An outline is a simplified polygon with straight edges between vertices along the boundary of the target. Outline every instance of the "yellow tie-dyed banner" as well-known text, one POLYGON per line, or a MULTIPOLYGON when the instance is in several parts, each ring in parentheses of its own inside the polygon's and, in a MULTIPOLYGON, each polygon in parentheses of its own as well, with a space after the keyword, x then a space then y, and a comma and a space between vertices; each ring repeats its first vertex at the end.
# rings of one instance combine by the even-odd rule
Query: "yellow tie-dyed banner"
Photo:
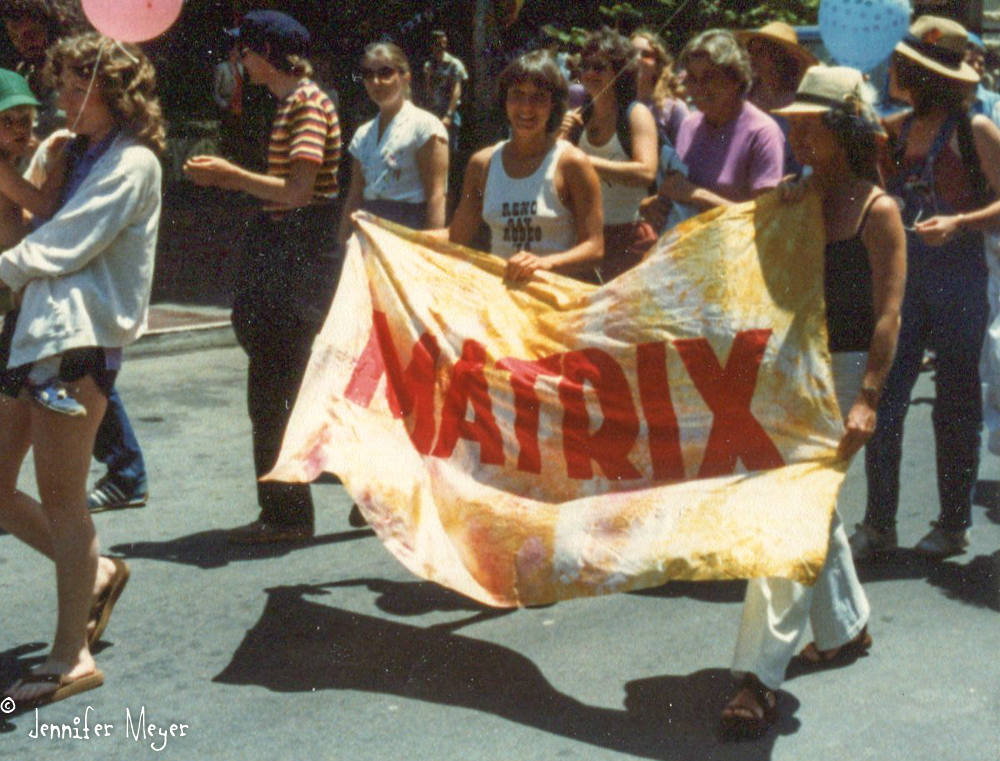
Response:
POLYGON ((337 473, 386 548, 411 571, 489 605, 514 606, 648 587, 670 580, 705 580, 781 576, 812 584, 825 558, 831 515, 845 470, 834 454, 843 431, 833 389, 822 296, 823 240, 818 199, 784 205, 771 195, 758 201, 704 214, 665 236, 642 264, 600 288, 544 272, 525 285, 503 281, 504 261, 364 216, 351 243, 333 308, 317 341, 272 479, 305 482, 325 471, 337 473))

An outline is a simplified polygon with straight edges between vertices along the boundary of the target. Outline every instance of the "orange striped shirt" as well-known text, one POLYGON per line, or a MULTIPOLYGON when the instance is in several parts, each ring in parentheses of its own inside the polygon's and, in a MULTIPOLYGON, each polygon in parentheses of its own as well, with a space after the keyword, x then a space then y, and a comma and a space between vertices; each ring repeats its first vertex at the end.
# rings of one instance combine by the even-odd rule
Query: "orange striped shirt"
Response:
MULTIPOLYGON (((304 79, 279 107, 273 120, 268 153, 268 175, 285 179, 290 175, 291 163, 296 160, 306 160, 321 164, 314 190, 313 203, 326 203, 338 196, 337 172, 341 153, 341 139, 338 117, 332 101, 312 80, 304 79)), ((265 211, 280 211, 284 208, 276 204, 265 204, 265 211)))

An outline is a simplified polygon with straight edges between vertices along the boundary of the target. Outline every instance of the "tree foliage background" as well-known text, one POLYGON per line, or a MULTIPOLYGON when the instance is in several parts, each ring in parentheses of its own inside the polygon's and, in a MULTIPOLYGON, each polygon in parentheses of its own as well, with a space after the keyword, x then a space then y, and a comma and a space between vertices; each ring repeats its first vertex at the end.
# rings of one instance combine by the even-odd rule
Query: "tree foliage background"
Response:
POLYGON ((629 33, 640 27, 651 28, 660 32, 670 48, 677 51, 695 34, 709 28, 755 28, 772 21, 783 21, 792 25, 817 24, 819 0, 773 0, 763 3, 747 0, 635 0, 611 3, 606 2, 562 4, 546 0, 528 1, 523 13, 543 17, 547 14, 553 18, 542 25, 547 33, 569 47, 578 46, 584 34, 599 22, 629 33))

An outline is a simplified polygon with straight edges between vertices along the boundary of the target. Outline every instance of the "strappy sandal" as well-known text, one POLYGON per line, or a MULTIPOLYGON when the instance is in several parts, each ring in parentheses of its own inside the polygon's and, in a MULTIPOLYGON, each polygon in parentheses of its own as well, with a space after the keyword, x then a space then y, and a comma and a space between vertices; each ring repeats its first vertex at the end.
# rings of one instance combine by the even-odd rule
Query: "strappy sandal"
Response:
POLYGON ((52 684, 56 688, 33 699, 22 701, 17 706, 18 710, 28 710, 50 704, 99 687, 103 685, 104 679, 103 672, 96 669, 93 673, 75 678, 71 678, 64 674, 48 673, 30 673, 21 678, 20 685, 37 684, 52 684))
POLYGON ((852 640, 839 647, 821 651, 814 642, 810 642, 799 654, 798 658, 804 663, 814 667, 821 667, 846 665, 867 654, 873 643, 872 635, 867 631, 867 624, 852 640))
POLYGON ((746 674, 738 692, 723 710, 720 726, 724 739, 757 739, 767 733, 777 721, 778 716, 776 692, 766 687, 754 674, 746 674), (748 693, 754 703, 748 705, 744 702, 736 703, 744 691, 748 693))
POLYGON ((116 568, 109 582, 93 602, 88 619, 88 629, 90 624, 94 624, 93 628, 89 631, 87 639, 88 647, 92 647, 98 641, 107 628, 113 608, 121 595, 130 577, 130 568, 124 561, 116 558, 109 558, 116 568))

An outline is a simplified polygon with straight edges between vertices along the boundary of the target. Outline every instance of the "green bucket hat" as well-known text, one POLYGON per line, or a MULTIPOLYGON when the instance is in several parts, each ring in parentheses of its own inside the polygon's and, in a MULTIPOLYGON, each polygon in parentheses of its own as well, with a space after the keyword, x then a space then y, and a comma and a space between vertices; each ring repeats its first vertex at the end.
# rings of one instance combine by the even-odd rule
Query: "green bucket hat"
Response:
POLYGON ((26 80, 19 73, 6 69, 0 69, 0 112, 19 106, 30 106, 37 107, 41 105, 32 92, 26 80))

